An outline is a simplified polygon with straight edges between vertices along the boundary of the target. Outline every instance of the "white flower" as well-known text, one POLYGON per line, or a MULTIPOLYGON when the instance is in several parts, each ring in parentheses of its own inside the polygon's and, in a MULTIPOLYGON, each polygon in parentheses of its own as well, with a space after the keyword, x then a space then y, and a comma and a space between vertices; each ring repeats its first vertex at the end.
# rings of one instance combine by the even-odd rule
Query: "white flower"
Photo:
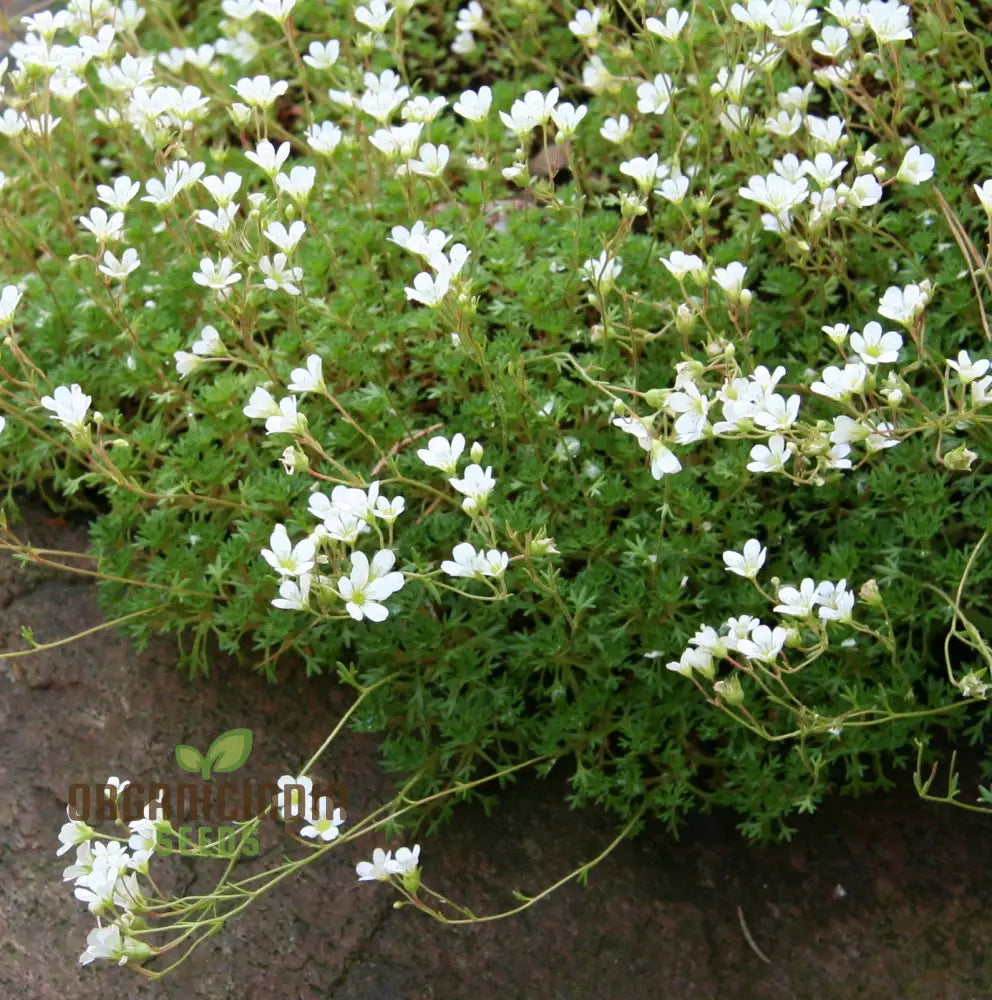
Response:
MULTIPOLYGON (((728 264, 726 268, 720 267, 714 268, 713 279, 723 290, 731 302, 743 301, 745 289, 743 285, 747 270, 746 266, 739 262, 735 261, 728 264)), ((748 293, 746 302, 750 302, 750 293, 748 293)))
POLYGON ((263 549, 260 554, 272 568, 281 576, 297 577, 312 570, 315 564, 316 551, 314 542, 308 537, 301 540, 293 547, 284 524, 276 524, 270 538, 271 549, 263 549))
POLYGON ((67 806, 67 814, 69 821, 62 826, 59 835, 60 847, 57 852, 57 856, 61 856, 71 849, 88 841, 95 836, 95 831, 87 824, 80 820, 72 820, 67 806))
MULTIPOLYGON (((621 143, 629 133, 631 125, 629 117, 622 113, 618 118, 607 118, 600 130, 600 135, 606 140, 612 143, 617 144, 621 143)), ((990 204, 992 204, 992 194, 990 194, 990 204)), ((992 181, 988 181, 990 187, 992 187, 992 181)))
POLYGON ((843 369, 833 366, 826 367, 822 374, 822 380, 814 381, 810 387, 813 392, 824 397, 840 401, 846 401, 851 395, 862 391, 869 374, 869 370, 864 363, 860 361, 846 364, 843 369))
POLYGON ((79 957, 79 964, 87 965, 97 959, 104 959, 114 961, 123 966, 130 960, 140 963, 152 955, 151 947, 139 939, 124 935, 116 922, 100 927, 93 928, 88 934, 86 950, 79 957))
POLYGON ((622 270, 622 261, 618 258, 609 257, 608 252, 604 250, 597 259, 589 259, 584 262, 580 270, 580 275, 583 280, 588 280, 602 297, 607 295, 614 286, 617 278, 622 270))
POLYGON ((947 366, 956 372, 962 384, 968 384, 986 375, 992 363, 986 359, 979 359, 973 362, 967 351, 961 350, 956 361, 947 359, 947 366))
POLYGON ((641 83, 637 88, 638 106, 638 111, 644 114, 664 114, 670 104, 673 95, 677 92, 671 77, 664 73, 660 73, 655 76, 653 81, 641 83))
POLYGON ((283 142, 277 149, 267 139, 259 143, 254 151, 248 151, 244 154, 246 158, 258 166, 271 177, 275 177, 290 154, 290 142, 283 142))
POLYGON ((680 12, 672 7, 666 11, 664 22, 654 17, 647 18, 645 25, 647 30, 670 43, 675 42, 688 21, 689 13, 684 11, 680 12))
POLYGON ((294 220, 288 228, 281 222, 277 221, 271 223, 264 231, 264 235, 282 251, 287 254, 293 251, 306 231, 305 223, 299 220, 294 220))
POLYGON ((392 874, 401 875, 411 874, 419 867, 420 845, 415 845, 412 850, 405 847, 400 847, 396 852, 395 857, 388 866, 392 874))
POLYGON ((319 391, 323 390, 324 384, 322 372, 322 362, 319 355, 311 354, 306 358, 306 367, 293 369, 291 373, 291 379, 287 386, 291 392, 300 393, 319 391))
POLYGON ((894 179, 913 185, 918 185, 933 178, 935 166, 935 158, 930 154, 923 154, 917 144, 908 149, 896 174, 894 179))
POLYGON ((782 436, 776 434, 771 437, 767 446, 763 444, 755 445, 750 452, 750 461, 747 465, 747 469, 754 472, 761 473, 782 471, 789 459, 795 451, 795 444, 787 443, 782 436))
POLYGON ((73 433, 79 433, 85 429, 91 397, 83 393, 78 383, 73 383, 69 388, 63 385, 56 387, 52 397, 46 396, 41 399, 41 405, 54 414, 55 418, 73 433))
POLYGON ((767 556, 767 549, 756 539, 750 539, 745 543, 741 553, 731 550, 723 552, 723 559, 727 571, 749 579, 755 579, 758 572, 764 564, 767 556))
POLYGON ((3 287, 2 292, 0 292, 0 325, 7 325, 11 323, 17 306, 23 295, 15 285, 8 285, 3 287))
POLYGON ((301 281, 304 273, 302 267, 296 266, 288 267, 288 259, 285 253, 277 253, 271 258, 266 255, 261 258, 258 265, 259 269, 265 276, 264 285, 271 290, 282 290, 293 296, 300 295, 300 289, 296 283, 301 281))
POLYGON ((912 328, 918 316, 922 313, 929 301, 930 295, 929 283, 911 284, 902 289, 895 286, 888 287, 879 303, 878 310, 879 314, 900 324, 908 329, 912 328))
POLYGON ((549 121, 552 110, 557 103, 559 92, 558 88, 553 88, 547 95, 537 90, 531 90, 521 99, 515 100, 509 113, 500 111, 500 117, 506 127, 522 140, 537 126, 545 124, 549 121))
POLYGON ((819 599, 820 603, 818 614, 821 620, 828 621, 849 621, 855 602, 855 594, 847 589, 846 579, 841 579, 836 585, 830 581, 826 581, 819 584, 819 599))
POLYGON ((327 121, 318 124, 313 124, 305 131, 304 135, 311 149, 316 153, 326 156, 331 155, 341 142, 342 136, 341 129, 331 122, 327 121))
POLYGON ((666 178, 669 172, 668 165, 659 164, 658 153, 653 153, 648 158, 636 157, 621 163, 619 168, 621 173, 632 178, 644 194, 648 193, 657 184, 666 178))
POLYGON ((233 171, 228 171, 222 178, 215 175, 204 176, 200 180, 201 185, 207 190, 219 207, 227 207, 241 188, 243 179, 241 175, 233 171))
POLYGON ((278 190, 286 194, 298 204, 304 203, 313 187, 316 177, 316 168, 312 166, 294 165, 288 175, 280 172, 275 178, 275 184, 278 190))
POLYGON ((244 103, 252 107, 265 108, 271 107, 277 99, 288 91, 288 83, 284 81, 271 81, 267 75, 261 75, 253 78, 243 78, 231 86, 244 103))
POLYGON ((380 34, 384 31, 395 10, 390 7, 382 0, 369 0, 368 6, 360 6, 355 9, 354 15, 357 22, 375 33, 380 34))
POLYGON ((837 195, 841 202, 846 202, 857 208, 864 208, 873 206, 881 200, 883 193, 883 189, 876 178, 871 173, 857 176, 852 186, 844 184, 839 185, 837 189, 837 195))
POLYGON ((436 277, 428 272, 420 272, 415 276, 412 287, 408 286, 404 289, 408 299, 422 304, 430 308, 435 308, 441 304, 450 289, 450 277, 446 271, 442 271, 436 277))
POLYGON ((668 178, 662 181, 659 187, 655 190, 655 194, 674 204, 681 204, 688 193, 689 185, 689 178, 682 174, 668 178))
POLYGON ((303 57, 303 61, 312 68, 318 71, 326 71, 334 66, 340 56, 340 43, 332 38, 325 43, 318 41, 311 42, 307 52, 303 57))
POLYGON ((283 775, 277 781, 277 786, 280 790, 275 801, 276 814, 284 821, 298 820, 306 817, 310 812, 313 789, 312 780, 306 776, 299 776, 283 775))
POLYGON ((111 279, 122 280, 139 267, 141 263, 136 250, 132 248, 126 248, 119 259, 109 250, 105 251, 102 264, 98 266, 99 271, 111 279))
POLYGON ((896 0, 870 0, 864 6, 864 18, 879 44, 889 44, 896 41, 911 40, 913 36, 909 18, 910 12, 909 8, 896 0))
POLYGON ((572 138, 576 133, 578 126, 585 117, 588 111, 587 106, 575 106, 568 102, 563 102, 552 109, 551 117, 556 127, 559 141, 572 138))
POLYGON ((124 216, 122 212, 116 212, 110 217, 105 210, 99 207, 93 207, 90 212, 89 216, 84 216, 79 219, 80 224, 101 242, 116 241, 123 238, 123 232, 124 216))
POLYGON ((461 578, 480 579, 484 577, 502 577, 508 565, 509 559, 508 553, 493 549, 486 552, 476 551, 473 545, 466 542, 455 545, 451 560, 442 561, 441 570, 451 576, 461 578))
POLYGON ((777 598, 780 603, 774 607, 775 612, 789 616, 803 618, 811 616, 815 606, 821 603, 821 594, 820 587, 811 577, 803 579, 798 589, 790 586, 782 587, 778 590, 777 598))
POLYGON ((224 291, 241 280, 242 275, 234 270, 234 262, 231 258, 225 257, 216 265, 208 258, 201 259, 199 270, 192 275, 194 283, 218 291, 224 291))
POLYGON ((380 848, 376 848, 373 852, 372 862, 361 862, 356 865, 356 873, 361 881, 369 881, 373 880, 388 881, 393 873, 392 867, 393 863, 391 852, 387 852, 380 848))
POLYGON ((579 9, 572 20, 568 24, 569 31, 577 38, 587 41, 591 47, 595 47, 599 41, 599 26, 607 12, 602 8, 596 6, 591 11, 586 9, 579 9))
POLYGON ((483 9, 478 0, 472 0, 469 4, 458 11, 455 24, 455 30, 460 33, 468 33, 481 31, 485 28, 486 22, 483 9))
POLYGON ((671 252, 668 258, 659 258, 660 262, 664 264, 669 273, 679 281, 683 280, 687 275, 692 274, 694 278, 707 274, 707 268, 703 261, 695 254, 686 254, 681 251, 676 250, 671 252))
POLYGON ((666 669, 689 677, 694 670, 707 678, 712 678, 715 674, 715 668, 712 655, 705 649, 694 647, 688 647, 682 653, 679 661, 669 661, 666 665, 666 669))
POLYGON ((469 121, 476 123, 480 123, 486 119, 490 112, 492 103, 492 92, 490 87, 484 85, 477 91, 468 90, 463 92, 453 106, 454 112, 469 121))
POLYGON ((286 21, 294 8, 297 0, 255 0, 256 11, 266 15, 280 23, 286 21))
POLYGON ((742 654, 750 659, 769 661, 776 659, 783 647, 788 634, 785 628, 778 626, 772 629, 762 624, 754 627, 749 638, 739 640, 738 649, 742 654))
POLYGON ((132 182, 128 176, 120 176, 114 179, 112 186, 100 184, 96 189, 97 195, 99 200, 113 209, 123 211, 140 191, 140 183, 136 181, 132 182))
POLYGON ((391 550, 385 549, 377 552, 370 563, 364 552, 356 551, 351 554, 352 571, 349 577, 341 577, 338 582, 338 590, 341 597, 345 601, 348 614, 357 621, 365 619, 375 622, 382 622, 389 614, 383 602, 403 587, 405 581, 402 572, 391 570, 396 558, 391 550))
POLYGON ((654 479, 661 480, 664 475, 674 474, 682 470, 682 465, 678 458, 660 439, 651 441, 650 450, 650 469, 654 479))
POLYGON ((432 99, 424 95, 419 95, 409 99, 402 109, 402 117, 406 120, 425 124, 436 120, 448 103, 445 97, 439 96, 432 99))
POLYGON ((894 363, 898 361, 899 351, 903 344, 903 338, 896 332, 892 331, 884 332, 879 323, 873 321, 866 324, 863 333, 851 333, 850 338, 850 345, 859 355, 866 365, 876 365, 882 363, 894 363))
POLYGON ((431 143, 425 143, 418 151, 418 158, 409 160, 406 166, 412 173, 433 178, 439 178, 442 174, 450 156, 449 147, 443 144, 436 146, 431 143))
POLYGON ((449 477, 449 484, 466 498, 462 501, 462 508, 466 513, 473 514, 477 511, 485 509, 487 500, 497 481, 492 476, 492 467, 487 467, 484 471, 479 464, 471 464, 465 470, 463 478, 449 477))
POLYGON ((306 610, 309 605, 309 595, 311 584, 311 578, 309 574, 305 574, 298 579, 283 579, 279 586, 279 596, 271 601, 271 605, 284 610, 306 610))
POLYGON ((440 469, 448 475, 454 475, 457 470, 458 460, 464 450, 465 444, 465 437, 460 433, 456 433, 449 442, 446 438, 439 436, 432 437, 429 441, 426 449, 418 449, 417 454, 418 458, 426 465, 430 467, 440 469))
POLYGON ((982 185, 974 184, 973 187, 986 214, 992 217, 992 178, 983 182, 982 185))
POLYGON ((339 827, 345 822, 340 808, 333 808, 331 800, 326 797, 322 797, 317 800, 315 809, 308 809, 306 816, 307 824, 300 831, 301 836, 314 839, 320 839, 327 843, 337 838, 339 834, 339 827))

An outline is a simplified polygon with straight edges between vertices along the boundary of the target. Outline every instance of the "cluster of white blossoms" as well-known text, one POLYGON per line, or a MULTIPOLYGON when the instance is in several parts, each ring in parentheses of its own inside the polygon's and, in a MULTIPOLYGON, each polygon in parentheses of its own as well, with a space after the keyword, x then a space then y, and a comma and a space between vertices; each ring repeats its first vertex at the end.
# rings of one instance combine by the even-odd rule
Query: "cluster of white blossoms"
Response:
MULTIPOLYGON (((669 670, 688 676, 694 673, 710 681, 714 681, 719 663, 725 659, 734 667, 742 666, 734 658, 738 656, 767 665, 777 663, 787 645, 801 645, 803 628, 816 630, 820 635, 826 622, 850 623, 856 598, 844 578, 836 582, 803 578, 798 587, 789 585, 778 587, 773 610, 784 623, 770 625, 756 617, 745 615, 729 618, 718 628, 706 625, 700 627, 678 659, 665 664, 669 670)), ((730 550, 722 553, 726 571, 755 581, 767 557, 767 549, 756 539, 749 539, 740 552, 730 550)), ((716 681, 714 687, 718 694, 740 698, 739 682, 716 681)), ((646 654, 652 658, 660 656, 659 651, 646 654)))
POLYGON ((467 297, 467 283, 458 280, 472 252, 462 243, 456 243, 446 250, 452 236, 439 229, 429 228, 425 222, 417 221, 409 228, 399 225, 392 228, 390 241, 426 263, 431 270, 419 272, 414 278, 412 286, 404 288, 407 299, 434 309, 443 302, 454 286, 461 285, 458 294, 460 299, 467 297))
MULTIPOLYGON (((154 856, 184 850, 182 838, 162 808, 161 798, 144 806, 142 817, 128 821, 119 817, 119 806, 130 781, 111 776, 102 787, 108 803, 99 813, 117 816, 117 825, 127 833, 114 839, 101 835, 96 829, 67 810, 68 820, 59 831, 58 857, 75 848, 75 862, 64 869, 63 881, 73 883, 74 897, 85 904, 98 923, 88 934, 86 949, 78 959, 84 966, 98 959, 124 964, 142 964, 157 953, 145 938, 152 932, 146 919, 157 901, 155 892, 145 892, 138 877, 150 878, 150 863, 154 856)), ((338 839, 346 817, 328 796, 315 796, 311 777, 287 775, 277 778, 277 793, 271 805, 273 817, 285 823, 300 823, 299 836, 314 841, 314 848, 325 847, 338 839)), ((372 862, 359 862, 355 868, 359 881, 388 880, 397 875, 411 885, 410 878, 419 878, 420 846, 399 848, 395 855, 376 848, 372 862)), ((233 838, 228 844, 206 844, 206 850, 219 850, 218 857, 229 857, 238 845, 233 838)))
MULTIPOLYGON (((127 840, 100 840, 96 830, 83 820, 73 818, 71 814, 59 833, 59 857, 75 847, 77 860, 63 871, 63 880, 73 883, 75 897, 86 904, 89 910, 97 919, 98 926, 89 932, 86 949, 79 957, 80 964, 88 964, 96 959, 111 960, 123 965, 130 961, 140 963, 153 955, 153 949, 142 939, 134 934, 149 903, 138 881, 138 875, 148 876, 151 859, 165 834, 173 834, 174 830, 157 803, 150 803, 143 809, 143 816, 126 824, 129 835, 127 840)), ((111 777, 105 783, 106 795, 115 802, 130 782, 111 777)))

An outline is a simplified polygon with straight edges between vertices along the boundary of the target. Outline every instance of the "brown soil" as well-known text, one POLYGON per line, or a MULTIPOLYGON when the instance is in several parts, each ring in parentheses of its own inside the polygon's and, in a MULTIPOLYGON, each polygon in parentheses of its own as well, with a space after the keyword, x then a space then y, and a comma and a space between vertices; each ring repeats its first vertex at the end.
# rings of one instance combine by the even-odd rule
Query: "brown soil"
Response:
MULTIPOLYGON (((92 919, 60 878, 67 859, 54 856, 70 782, 102 782, 109 773, 144 780, 175 776, 174 747, 183 741, 203 747, 219 732, 241 725, 253 729, 256 744, 248 769, 265 778, 288 771, 310 756, 348 704, 348 693, 327 682, 286 681, 275 688, 220 661, 209 681, 191 684, 174 670, 173 645, 165 638, 139 656, 109 630, 25 659, 0 661, 0 943, 0 996, 37 1000, 147 997, 198 1000, 709 1000, 724 998, 848 1000, 870 994, 874 1000, 975 1000, 992 996, 992 956, 984 953, 992 928, 992 875, 985 859, 991 820, 918 802, 911 791, 861 802, 835 802, 803 822, 792 844, 761 848, 746 846, 727 817, 702 817, 676 842, 655 828, 621 847, 592 874, 587 888, 569 885, 518 918, 467 928, 445 928, 408 909, 396 911, 388 887, 356 883, 353 866, 372 846, 354 844, 281 886, 207 943, 165 981, 156 984, 107 964, 77 966, 92 919)), ((466 806, 438 836, 421 837, 425 878, 433 887, 485 914, 513 905, 511 889, 533 893, 601 850, 614 836, 614 827, 595 811, 569 812, 554 776, 546 782, 524 781, 507 791, 490 819, 466 806)), ((18 630, 28 624, 42 642, 93 627, 102 621, 89 582, 18 566, 4 558, 0 563, 0 649, 23 649, 18 630)), ((321 777, 346 786, 353 817, 383 800, 392 784, 376 767, 376 739, 349 733, 333 751, 321 777)), ((81 550, 85 534, 34 513, 28 520, 32 543, 81 550)), ((181 862, 164 876, 175 887, 202 885, 203 863, 181 862)), ((292 845, 270 839, 264 846, 276 854, 292 845)))

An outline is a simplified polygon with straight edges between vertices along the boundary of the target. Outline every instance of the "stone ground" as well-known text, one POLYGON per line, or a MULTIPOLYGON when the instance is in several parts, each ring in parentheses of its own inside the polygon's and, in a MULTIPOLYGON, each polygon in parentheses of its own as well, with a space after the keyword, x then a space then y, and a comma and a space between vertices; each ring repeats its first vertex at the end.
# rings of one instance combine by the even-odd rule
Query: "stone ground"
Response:
MULTIPOLYGON (((173 645, 164 638, 139 656, 109 630, 31 657, 0 663, 0 996, 42 1000, 124 997, 220 1000, 714 1000, 732 997, 759 1000, 843 1000, 869 993, 877 1000, 974 1000, 992 997, 992 871, 987 863, 990 820, 917 802, 912 794, 835 803, 803 821, 792 844, 758 849, 741 841, 728 817, 702 817, 676 842, 656 828, 623 845, 592 874, 587 888, 569 884, 522 916, 470 928, 445 928, 408 909, 395 911, 387 887, 357 883, 352 867, 372 845, 353 844, 282 885, 213 938, 166 980, 154 984, 117 967, 76 965, 92 920, 59 879, 67 859, 54 856, 70 782, 102 782, 109 773, 141 779, 180 777, 172 752, 180 741, 203 747, 219 732, 241 725, 253 729, 256 745, 246 770, 270 778, 307 759, 348 704, 348 694, 330 683, 288 678, 276 688, 220 662, 209 680, 192 683, 174 670, 173 645), (748 943, 741 915, 753 942, 770 961, 766 964, 748 943)), ((599 851, 611 840, 614 828, 593 811, 568 811, 553 775, 547 782, 522 782, 509 790, 491 818, 468 806, 439 835, 421 838, 426 879, 433 887, 485 914, 512 906, 511 888, 533 893, 599 851)), ((20 626, 29 624, 42 642, 100 624, 92 586, 84 578, 20 567, 0 556, 0 651, 21 649, 20 626)), ((391 783, 377 770, 375 737, 350 734, 339 743, 321 777, 347 786, 352 816, 382 800, 391 783)), ((85 533, 35 512, 28 514, 26 533, 34 545, 79 550, 85 533)), ((168 878, 187 888, 198 883, 191 862, 183 862, 168 878)))

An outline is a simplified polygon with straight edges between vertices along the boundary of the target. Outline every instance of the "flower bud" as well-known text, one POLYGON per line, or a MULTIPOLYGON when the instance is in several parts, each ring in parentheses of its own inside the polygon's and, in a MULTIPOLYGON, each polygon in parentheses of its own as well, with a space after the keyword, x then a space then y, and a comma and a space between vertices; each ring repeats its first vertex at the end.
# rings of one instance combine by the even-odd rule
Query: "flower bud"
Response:
POLYGON ((650 389, 644 395, 644 399, 648 406, 655 410, 660 410, 664 405, 670 390, 662 389, 650 389))
POLYGON ((543 529, 541 533, 530 541, 528 551, 530 556, 537 558, 541 558, 559 554, 556 544, 554 539, 543 535, 543 529))
POLYGON ((229 107, 229 113, 235 125, 241 128, 247 127, 251 123, 252 114, 251 109, 246 105, 236 102, 229 107))
POLYGON ((689 334, 695 325, 697 317, 695 312, 687 304, 681 303, 676 312, 676 327, 679 333, 683 335, 689 334))
POLYGON ((959 471, 966 472, 971 471, 971 466, 979 457, 977 453, 962 445, 944 455, 942 460, 945 466, 954 471, 959 471))
POLYGON ((859 598, 864 602, 870 606, 880 606, 882 602, 879 588, 876 580, 873 578, 866 581, 859 590, 859 598))
POLYGON ((730 705, 734 706, 742 704, 744 699, 744 694, 740 680, 737 675, 732 675, 731 677, 714 683, 714 691, 718 694, 722 701, 730 705))
POLYGON ((484 452, 483 446, 476 440, 472 445, 470 451, 470 456, 473 463, 480 464, 482 460, 484 452))

